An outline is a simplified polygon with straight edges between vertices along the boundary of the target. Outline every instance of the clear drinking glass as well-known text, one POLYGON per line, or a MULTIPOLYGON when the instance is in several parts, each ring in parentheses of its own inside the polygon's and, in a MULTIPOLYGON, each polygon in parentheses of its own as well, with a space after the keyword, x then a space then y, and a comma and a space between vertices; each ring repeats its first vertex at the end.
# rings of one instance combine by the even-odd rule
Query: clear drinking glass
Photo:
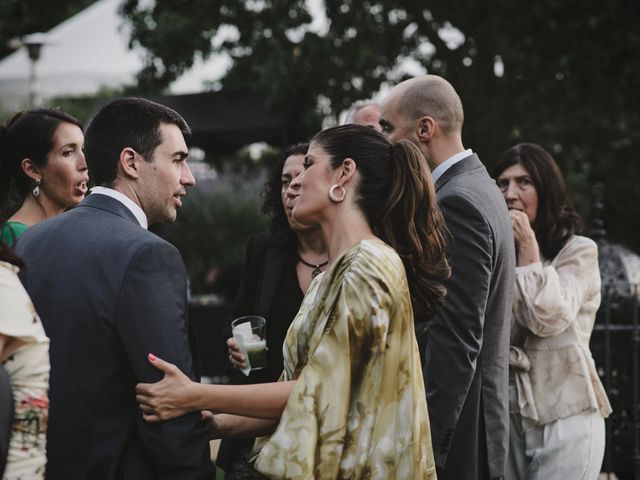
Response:
POLYGON ((245 357, 247 366, 251 371, 263 369, 266 365, 267 356, 266 354, 267 348, 265 336, 265 329, 266 321, 264 317, 254 315, 237 318, 231 322, 233 336, 236 341, 241 352, 245 357))

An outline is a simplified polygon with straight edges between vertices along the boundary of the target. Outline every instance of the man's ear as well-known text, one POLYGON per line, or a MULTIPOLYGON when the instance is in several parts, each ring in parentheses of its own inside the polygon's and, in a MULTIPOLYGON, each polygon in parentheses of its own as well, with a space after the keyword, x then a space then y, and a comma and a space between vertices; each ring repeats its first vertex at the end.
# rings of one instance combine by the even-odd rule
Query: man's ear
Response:
POLYGON ((126 147, 121 151, 118 162, 118 169, 125 177, 134 178, 138 178, 140 174, 139 162, 144 160, 134 149, 130 147, 126 147))
POLYGON ((340 185, 350 182, 355 176, 357 168, 356 162, 350 158, 345 158, 339 168, 338 181, 340 185))
POLYGON ((416 127, 416 133, 419 140, 426 143, 426 142, 430 141, 434 134, 436 127, 436 123, 434 118, 430 116, 424 116, 419 118, 416 127))
POLYGON ((35 181, 37 180, 41 180, 41 173, 37 166, 33 163, 31 159, 26 158, 21 161, 21 168, 25 175, 26 175, 30 178, 35 181))

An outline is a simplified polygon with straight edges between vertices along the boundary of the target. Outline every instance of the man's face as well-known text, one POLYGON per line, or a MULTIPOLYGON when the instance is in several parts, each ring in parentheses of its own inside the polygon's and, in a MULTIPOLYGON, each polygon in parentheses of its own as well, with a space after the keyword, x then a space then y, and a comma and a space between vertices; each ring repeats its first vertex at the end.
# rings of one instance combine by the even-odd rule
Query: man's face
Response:
POLYGON ((173 222, 176 218, 178 208, 182 206, 181 197, 187 194, 185 187, 195 185, 195 180, 187 164, 188 149, 182 133, 177 125, 171 124, 160 124, 160 133, 162 142, 157 146, 152 155, 151 161, 141 161, 140 166, 140 177, 138 195, 141 206, 148 218, 149 224, 161 222, 173 222))
POLYGON ((405 139, 409 140, 418 145, 418 139, 412 129, 412 123, 403 115, 399 108, 399 102, 400 92, 396 86, 389 94, 382 105, 380 120, 383 135, 392 143, 405 139))
POLYGON ((353 123, 362 125, 370 127, 379 132, 383 131, 382 130, 379 120, 380 120, 380 110, 377 106, 373 105, 366 105, 355 112, 352 119, 353 123))

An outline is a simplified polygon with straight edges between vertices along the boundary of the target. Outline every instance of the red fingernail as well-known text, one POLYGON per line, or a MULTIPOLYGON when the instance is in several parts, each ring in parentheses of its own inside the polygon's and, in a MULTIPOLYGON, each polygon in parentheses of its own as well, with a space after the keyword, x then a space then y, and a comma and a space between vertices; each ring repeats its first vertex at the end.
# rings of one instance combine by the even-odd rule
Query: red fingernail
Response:
POLYGON ((154 361, 158 358, 153 354, 151 353, 148 354, 148 359, 153 362, 154 361))

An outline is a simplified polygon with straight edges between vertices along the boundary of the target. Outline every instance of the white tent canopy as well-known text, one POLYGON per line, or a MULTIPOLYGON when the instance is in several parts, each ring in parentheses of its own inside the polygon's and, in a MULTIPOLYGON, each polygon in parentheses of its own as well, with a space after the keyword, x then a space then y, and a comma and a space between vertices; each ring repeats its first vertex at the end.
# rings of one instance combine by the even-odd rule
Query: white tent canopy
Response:
MULTIPOLYGON (((37 99, 41 100, 62 95, 81 95, 94 94, 103 86, 114 88, 133 82, 135 75, 143 66, 143 53, 139 50, 130 50, 127 45, 129 37, 128 27, 118 13, 121 0, 99 0, 46 33, 46 42, 42 48, 40 58, 36 64, 36 85, 37 99)), ((31 67, 26 48, 21 48, 0 61, 0 108, 8 111, 19 110, 26 106, 29 94, 28 81, 31 67)), ((222 56, 213 56, 206 62, 197 62, 195 67, 171 86, 172 93, 183 93, 201 91, 203 79, 212 80, 219 79, 229 66, 229 58, 222 56)))

